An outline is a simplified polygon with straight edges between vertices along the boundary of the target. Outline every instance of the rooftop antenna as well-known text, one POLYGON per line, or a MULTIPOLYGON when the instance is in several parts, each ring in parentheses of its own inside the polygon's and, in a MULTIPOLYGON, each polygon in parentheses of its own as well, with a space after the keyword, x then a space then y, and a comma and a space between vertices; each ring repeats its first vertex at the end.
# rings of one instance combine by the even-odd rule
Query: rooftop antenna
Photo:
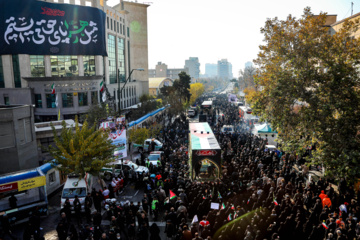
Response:
POLYGON ((353 7, 354 3, 352 1, 351 3, 351 17, 353 14, 353 7))

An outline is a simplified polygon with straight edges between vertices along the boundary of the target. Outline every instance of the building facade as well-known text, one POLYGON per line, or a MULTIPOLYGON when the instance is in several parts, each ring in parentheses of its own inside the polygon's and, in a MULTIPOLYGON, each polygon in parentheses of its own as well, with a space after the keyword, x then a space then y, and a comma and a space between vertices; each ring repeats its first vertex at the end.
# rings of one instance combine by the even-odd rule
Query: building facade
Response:
POLYGON ((168 67, 165 63, 159 62, 158 63, 155 67, 155 69, 149 69, 148 73, 148 77, 151 78, 163 78, 178 79, 179 77, 178 75, 182 72, 187 72, 185 73, 189 74, 189 69, 187 68, 168 68, 168 67))
POLYGON ((205 66, 205 75, 208 77, 217 77, 217 64, 206 63, 205 66))
POLYGON ((1 153, 0 162, 2 166, 0 170, 0 174, 18 171, 38 167, 38 148, 34 128, 34 119, 33 114, 34 108, 29 105, 12 105, 8 106, 0 105, 0 155, 1 153))
POLYGON ((191 78, 196 80, 199 79, 200 75, 200 65, 198 57, 191 57, 187 60, 185 60, 185 68, 187 68, 189 72, 189 74, 191 78))
POLYGON ((160 88, 164 87, 165 86, 169 86, 169 87, 173 85, 173 80, 169 78, 149 78, 149 95, 153 96, 157 96, 160 92, 160 88))
POLYGON ((147 71, 148 67, 147 34, 147 9, 149 5, 136 3, 125 2, 114 7, 107 6, 105 0, 47 0, 54 3, 86 6, 101 9, 106 15, 105 29, 106 49, 108 56, 90 55, 30 55, 24 54, 0 56, 0 104, 8 105, 17 104, 28 104, 35 105, 34 113, 36 122, 57 120, 60 113, 61 119, 72 119, 77 115, 85 114, 92 104, 97 104, 101 102, 101 83, 104 82, 116 107, 119 101, 122 109, 137 103, 140 95, 148 92, 148 76, 147 71), (129 80, 129 75, 132 69, 143 68, 143 72, 134 71, 129 80), (126 83, 122 93, 118 94, 119 84, 121 89, 126 83), (51 94, 53 84, 55 88, 55 94, 51 94))
POLYGON ((217 66, 217 73, 218 77, 224 80, 230 80, 232 77, 232 67, 231 63, 228 62, 227 59, 222 59, 218 61, 217 66))

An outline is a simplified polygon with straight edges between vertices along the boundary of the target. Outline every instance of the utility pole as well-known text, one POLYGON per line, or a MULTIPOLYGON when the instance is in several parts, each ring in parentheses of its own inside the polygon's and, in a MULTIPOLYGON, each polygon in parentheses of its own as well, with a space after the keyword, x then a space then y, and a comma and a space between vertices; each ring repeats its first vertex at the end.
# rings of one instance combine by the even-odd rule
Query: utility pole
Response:
POLYGON ((352 1, 351 3, 351 17, 353 14, 353 7, 354 3, 352 1))

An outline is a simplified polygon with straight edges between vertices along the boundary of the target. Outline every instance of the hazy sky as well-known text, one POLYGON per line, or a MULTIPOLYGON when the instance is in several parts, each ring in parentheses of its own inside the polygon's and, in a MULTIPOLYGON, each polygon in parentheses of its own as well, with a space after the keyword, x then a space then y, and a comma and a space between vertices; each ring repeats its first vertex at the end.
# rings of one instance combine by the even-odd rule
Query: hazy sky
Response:
MULTIPOLYGON (((216 63, 219 59, 226 58, 232 63, 234 77, 238 76, 239 70, 244 68, 245 62, 250 61, 256 58, 263 38, 259 29, 264 26, 266 19, 277 17, 284 20, 289 14, 297 17, 301 16, 305 7, 310 6, 314 15, 323 12, 337 15, 337 21, 351 16, 351 1, 354 1, 354 15, 360 11, 360 0, 302 0, 298 1, 290 0, 259 0, 255 1, 233 0, 156 0, 142 1, 138 3, 150 3, 148 10, 148 36, 149 58, 149 68, 154 68, 159 61, 167 64, 169 68, 182 68, 189 57, 199 57, 201 73, 205 73, 205 63, 216 63)), ((117 4, 120 0, 110 0, 106 3, 110 6, 117 4)))

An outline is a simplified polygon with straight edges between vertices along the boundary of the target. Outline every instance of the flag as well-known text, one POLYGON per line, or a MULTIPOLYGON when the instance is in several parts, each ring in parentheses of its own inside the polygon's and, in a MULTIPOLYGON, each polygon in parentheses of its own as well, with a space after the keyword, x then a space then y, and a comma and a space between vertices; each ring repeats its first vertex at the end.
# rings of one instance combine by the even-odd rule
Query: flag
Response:
POLYGON ((168 198, 164 201, 164 205, 167 205, 165 204, 169 203, 169 199, 168 198))
POLYGON ((104 90, 104 83, 102 80, 100 83, 100 92, 103 92, 104 90))
POLYGON ((248 205, 250 201, 250 197, 247 202, 248 205))
POLYGON ((192 222, 192 224, 196 222, 198 222, 198 218, 197 215, 194 215, 192 222))
POLYGON ((225 207, 226 207, 224 203, 222 203, 221 208, 221 209, 225 209, 225 207))
POLYGON ((227 218, 228 221, 231 221, 232 219, 232 214, 230 213, 227 218))
POLYGON ((58 121, 60 121, 61 116, 60 112, 60 108, 59 107, 58 114, 58 121))
POLYGON ((235 208, 233 204, 231 204, 231 210, 234 210, 235 208))
POLYGON ((51 86, 51 90, 52 90, 51 94, 55 94, 56 90, 55 92, 55 85, 54 82, 51 86))
POLYGON ((274 195, 274 192, 273 194, 273 202, 277 207, 279 205, 274 195))
POLYGON ((328 229, 328 226, 325 222, 325 220, 323 220, 322 225, 325 229, 328 229))
POLYGON ((203 194, 203 199, 206 199, 204 195, 203 194))
POLYGON ((107 93, 103 92, 102 97, 102 101, 105 102, 107 98, 106 99, 106 94, 107 93))
POLYGON ((58 94, 56 94, 55 103, 56 107, 58 107, 58 94))
POLYGON ((172 199, 176 198, 176 194, 170 190, 169 189, 170 199, 172 199))
POLYGON ((221 200, 222 197, 219 191, 218 194, 218 198, 220 198, 221 200))
POLYGON ((237 212, 234 212, 234 220, 237 216, 237 212))

